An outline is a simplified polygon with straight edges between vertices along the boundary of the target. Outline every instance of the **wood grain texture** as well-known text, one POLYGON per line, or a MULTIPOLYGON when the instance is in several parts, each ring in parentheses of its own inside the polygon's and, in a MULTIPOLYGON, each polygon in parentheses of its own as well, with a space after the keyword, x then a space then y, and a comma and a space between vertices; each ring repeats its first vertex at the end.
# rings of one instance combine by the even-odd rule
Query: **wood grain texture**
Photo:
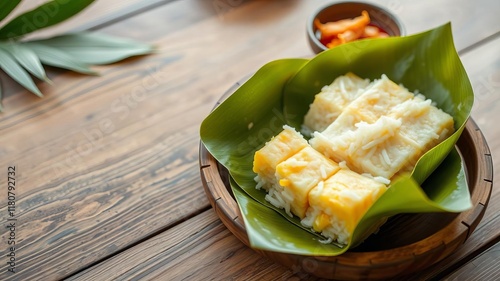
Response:
MULTIPOLYGON (((175 94, 179 85, 169 85, 174 77, 169 76, 170 71, 163 68, 175 68, 173 56, 164 54, 134 60, 108 67, 100 67, 103 77, 89 77, 60 72, 52 79, 58 87, 45 88, 45 99, 29 101, 33 96, 19 94, 5 99, 6 111, 1 120, 1 167, 16 165, 18 172, 18 256, 22 258, 16 278, 31 279, 35 276, 44 280, 54 280, 64 277, 121 249, 148 237, 198 213, 209 206, 200 183, 197 162, 198 126, 205 113, 196 108, 206 102, 197 98, 199 91, 194 87, 184 89, 189 95, 180 99, 175 94), (175 104, 183 99, 186 106, 179 108, 175 104), (20 103, 20 107, 12 106, 11 101, 20 103), (189 99, 196 101, 188 104, 189 99)), ((128 35, 142 33, 133 23, 126 27, 128 35)), ((6 197, 1 196, 2 215, 6 212, 6 197)), ((7 279, 6 270, 1 270, 0 279, 7 279)), ((7 186, 6 179, 2 177, 2 186, 7 186)), ((189 75, 184 71, 183 76, 189 80, 189 75)), ((7 232, 2 231, 2 242, 7 232)), ((7 250, 2 246, 2 255, 7 250)), ((164 13, 173 17, 177 15, 164 13)), ((205 86, 201 83, 195 87, 205 86)))
POLYGON ((74 276, 67 280, 175 280, 287 280, 294 280, 293 278, 307 276, 297 271, 290 270, 267 259, 257 254, 251 249, 242 244, 225 226, 221 224, 219 219, 211 209, 197 216, 107 260, 107 261, 74 276))
POLYGON ((500 274, 500 243, 496 243, 496 244, 484 252, 442 280, 456 281, 463 280, 477 281, 484 280, 494 280, 499 278, 500 274))
MULTIPOLYGON (((241 78, 273 59, 312 55, 305 38, 305 20, 317 7, 328 1, 254 1, 215 8, 215 1, 183 0, 173 2, 145 11, 101 29, 107 33, 155 43, 160 50, 157 54, 97 68, 103 76, 89 77, 52 69, 48 74, 56 85, 38 84, 46 96, 41 100, 13 83, 0 73, 5 97, 3 102, 6 112, 0 115, 0 170, 5 171, 9 165, 16 165, 18 171, 18 232, 19 280, 54 280, 68 276, 126 249, 137 251, 150 240, 158 244, 139 255, 145 262, 161 254, 160 242, 179 237, 169 245, 169 253, 175 250, 183 260, 192 262, 188 268, 172 259, 159 260, 153 269, 136 276, 147 278, 173 273, 185 278, 210 276, 231 278, 260 277, 315 279, 307 275, 285 268, 259 256, 239 242, 216 218, 212 211, 198 215, 209 207, 199 176, 198 159, 199 125, 223 92, 241 78), (210 245, 212 236, 219 237, 217 246, 210 245), (212 224, 204 235, 202 225, 212 224), (199 266, 202 261, 209 262, 210 266, 199 266), (225 266, 226 272, 221 272, 219 262, 225 266), (189 233, 198 233, 202 236, 185 236, 189 233), (186 228, 174 235, 181 225, 186 228)), ((463 49, 498 32, 498 1, 482 0, 473 5, 466 1, 384 1, 379 2, 388 6, 401 16, 409 33, 426 30, 451 20, 458 48, 463 49)), ((491 77, 493 90, 475 116, 491 147, 493 155, 499 150, 496 126, 488 117, 499 109, 494 93, 498 93, 497 75, 489 76, 490 70, 498 72, 498 54, 491 45, 494 41, 484 46, 495 59, 485 64, 477 62, 475 48, 465 53, 479 73, 472 77, 491 77)), ((99 1, 93 5, 112 8, 95 10, 68 23, 63 29, 72 30, 111 20, 150 1, 99 1)), ((487 208, 483 222, 454 259, 459 259, 481 248, 484 242, 498 235, 498 212, 487 208)), ((89 269, 88 275, 96 268, 111 274, 133 268, 139 273, 141 266, 137 261, 119 256, 121 270, 109 259, 89 269)), ((6 196, 0 196, 0 214, 6 213, 6 196)), ((500 193, 495 190, 491 200, 499 200, 500 193)), ((6 179, 0 176, 0 187, 7 186, 6 179)), ((7 279, 3 264, 0 280, 7 279)), ((0 247, 0 255, 5 256, 6 247, 0 247)), ((7 233, 1 231, 3 242, 7 233)))

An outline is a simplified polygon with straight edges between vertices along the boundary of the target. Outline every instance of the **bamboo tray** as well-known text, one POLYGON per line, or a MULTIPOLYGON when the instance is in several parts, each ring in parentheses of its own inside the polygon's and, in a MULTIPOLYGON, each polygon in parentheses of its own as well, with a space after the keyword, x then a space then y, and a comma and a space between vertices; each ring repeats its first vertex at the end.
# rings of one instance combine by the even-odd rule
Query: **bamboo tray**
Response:
MULTIPOLYGON (((473 120, 469 119, 457 145, 464 163, 473 206, 470 210, 460 213, 403 214, 392 217, 380 230, 377 234, 371 236, 359 246, 339 256, 331 257, 313 257, 258 250, 256 252, 288 267, 323 278, 348 280, 367 279, 383 279, 401 276, 422 270, 440 261, 452 253, 467 240, 482 219, 491 194, 493 177, 493 165, 489 149, 482 133, 473 120)), ((248 247, 249 242, 239 208, 232 194, 227 170, 215 160, 202 144, 200 144, 199 157, 201 179, 208 198, 216 213, 228 229, 248 247)), ((217 103, 218 105, 244 82, 240 81, 231 87, 217 103)))

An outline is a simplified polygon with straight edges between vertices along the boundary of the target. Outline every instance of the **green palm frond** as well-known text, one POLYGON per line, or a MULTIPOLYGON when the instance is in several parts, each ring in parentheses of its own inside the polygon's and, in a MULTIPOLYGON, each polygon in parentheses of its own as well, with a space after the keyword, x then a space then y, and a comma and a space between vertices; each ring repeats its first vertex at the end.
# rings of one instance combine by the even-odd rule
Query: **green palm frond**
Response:
MULTIPOLYGON (((100 34, 85 32, 74 33, 57 36, 51 38, 25 41, 22 37, 33 32, 62 22, 76 15, 96 0, 52 0, 34 9, 21 14, 0 26, 0 68, 15 81, 36 95, 42 97, 43 95, 34 82, 33 77, 45 82, 52 84, 45 72, 43 65, 46 65, 73 71, 83 74, 92 75, 99 74, 89 67, 95 65, 110 64, 132 56, 151 54, 154 50, 154 46, 132 40, 100 34), (42 21, 40 15, 44 16, 42 21)), ((0 1, 0 23, 17 7, 21 0, 10 0, 8 1, 0 1)), ((3 90, 0 83, 0 113, 3 109, 1 103, 3 90)))

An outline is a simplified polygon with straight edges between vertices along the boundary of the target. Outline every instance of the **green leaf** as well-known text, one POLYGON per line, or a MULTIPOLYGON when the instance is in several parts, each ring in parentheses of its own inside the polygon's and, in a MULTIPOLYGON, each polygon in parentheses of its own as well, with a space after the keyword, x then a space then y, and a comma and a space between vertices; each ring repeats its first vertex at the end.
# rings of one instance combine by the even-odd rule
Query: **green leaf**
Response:
POLYGON ((84 74, 96 75, 97 73, 91 69, 89 67, 87 64, 81 62, 77 59, 62 51, 55 48, 43 45, 36 42, 25 42, 24 46, 32 50, 39 58, 42 63, 52 66, 66 69, 78 72, 84 74))
MULTIPOLYGON (((250 156, 253 160, 253 153, 273 136, 280 132, 285 121, 282 110, 282 94, 283 84, 295 74, 308 60, 304 59, 289 59, 274 61, 266 64, 251 77, 248 82, 244 84, 232 95, 227 99, 204 120, 201 129, 202 140, 213 155, 228 168, 241 186, 241 181, 248 180, 248 175, 252 170, 252 161, 249 161, 250 156), (219 124, 226 126, 226 128, 214 128, 219 124), (238 118, 227 118, 232 115, 238 118)), ((253 184, 253 176, 246 184, 253 184)))
POLYGON ((63 35, 48 39, 33 41, 43 45, 52 47, 62 51, 84 63, 89 64, 107 64, 116 62, 132 56, 149 54, 155 50, 151 45, 138 42, 133 40, 110 36, 92 33, 76 33, 74 34, 63 35))
POLYGON ((5 43, 0 43, 0 48, 2 48, 11 54, 18 62, 21 65, 33 75, 38 78, 46 82, 51 83, 51 82, 46 75, 45 71, 38 57, 35 52, 21 44, 10 42, 5 43))
POLYGON ((230 183, 245 223, 245 227, 249 237, 251 237, 253 248, 262 249, 277 252, 283 252, 283 248, 289 253, 303 255, 329 253, 342 254, 347 248, 338 247, 333 244, 323 244, 320 242, 323 238, 312 233, 303 230, 302 228, 292 225, 283 219, 282 215, 252 199, 231 179, 230 183))
POLYGON ((2 0, 4 1, 0 1, 0 21, 1 21, 6 17, 13 11, 15 7, 17 7, 21 0, 2 0))
POLYGON ((335 256, 358 244, 391 215, 402 213, 438 212, 461 212, 471 207, 470 196, 460 156, 453 146, 463 130, 472 108, 473 92, 469 80, 454 47, 450 23, 426 32, 405 37, 365 40, 343 45, 324 52, 310 60, 296 59, 274 61, 265 65, 209 115, 203 122, 200 129, 201 140, 212 155, 228 169, 233 180, 232 188, 243 214, 250 242, 253 247, 266 250, 309 255, 335 256), (389 189, 368 211, 356 227, 350 244, 343 248, 331 249, 334 245, 325 246, 316 239, 308 239, 318 235, 300 226, 299 218, 289 218, 282 209, 277 211, 264 199, 265 191, 256 189, 252 168, 254 152, 259 149, 286 124, 299 128, 311 102, 323 86, 331 83, 336 77, 351 71, 364 78, 376 79, 385 74, 394 81, 403 84, 412 91, 417 89, 454 117, 456 133, 428 152, 420 159, 411 175, 394 179, 389 189), (307 237, 297 243, 297 236, 307 237), (285 235, 288 230, 291 234, 285 235))
POLYGON ((50 1, 32 10, 22 14, 12 20, 0 29, 0 40, 12 38, 16 38, 35 31, 44 28, 57 24, 70 18, 75 15, 95 1, 93 0, 53 0, 55 1, 50 1))
POLYGON ((460 212, 468 209, 472 207, 470 196, 465 174, 465 170, 459 154, 456 149, 453 149, 443 162, 427 179, 420 188, 416 180, 411 177, 403 177, 393 182, 388 190, 382 196, 368 211, 359 223, 353 235, 353 241, 363 241, 366 237, 366 233, 370 233, 370 226, 380 221, 381 219, 401 213, 440 212, 460 212))
POLYGON ((42 94, 35 84, 32 79, 29 75, 18 63, 8 52, 1 48, 0 49, 0 67, 12 78, 24 87, 29 90, 33 93, 42 98, 42 94))
POLYGON ((363 40, 340 46, 331 51, 323 52, 310 61, 285 87, 285 115, 289 123, 299 129, 303 117, 309 108, 309 104, 313 101, 315 93, 319 92, 322 86, 329 84, 336 77, 351 71, 364 78, 376 79, 385 74, 396 83, 401 83, 411 91, 417 90, 435 102, 437 106, 454 117, 456 132, 449 138, 423 156, 413 171, 413 176, 417 182, 422 183, 452 149, 462 132, 473 104, 473 92, 468 78, 454 47, 451 31, 451 25, 448 24, 427 32, 401 38, 394 37, 383 40, 363 40), (367 67, 369 65, 377 67, 367 67))

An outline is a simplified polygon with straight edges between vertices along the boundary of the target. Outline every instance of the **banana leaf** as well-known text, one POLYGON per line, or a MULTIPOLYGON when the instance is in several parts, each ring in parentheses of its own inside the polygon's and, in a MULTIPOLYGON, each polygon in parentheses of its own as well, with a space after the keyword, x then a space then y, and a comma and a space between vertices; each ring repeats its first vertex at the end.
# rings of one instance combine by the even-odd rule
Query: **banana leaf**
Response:
POLYGON ((282 212, 276 212, 273 208, 260 203, 252 199, 231 177, 230 182, 233 193, 238 203, 252 247, 263 250, 301 255, 320 256, 333 256, 341 254, 364 240, 367 233, 372 233, 375 228, 388 217, 396 214, 408 212, 409 208, 413 212, 450 211, 452 212, 470 207, 470 197, 463 167, 460 156, 456 149, 452 151, 443 162, 421 187, 413 180, 399 180, 392 184, 389 190, 382 195, 368 211, 359 223, 353 235, 353 241, 348 247, 333 243, 328 244, 321 243, 325 238, 303 228, 298 222, 291 223, 283 218, 290 218, 282 212), (434 188, 437 186, 448 186, 451 188, 434 188))
POLYGON ((400 213, 441 212, 461 212, 471 207, 470 196, 460 155, 455 149, 455 144, 463 130, 473 104, 473 92, 468 78, 454 47, 450 23, 413 36, 358 41, 343 45, 321 53, 312 59, 286 59, 271 62, 265 65, 209 115, 203 122, 200 129, 201 140, 211 154, 228 169, 231 177, 231 186, 242 212, 251 245, 258 249, 298 254, 331 256, 340 254, 362 242, 370 232, 388 217, 400 213), (384 73, 392 80, 403 85, 412 91, 416 90, 434 101, 438 107, 453 116, 456 130, 453 135, 426 153, 417 163, 412 173, 392 181, 388 191, 370 208, 358 224, 349 245, 322 244, 323 237, 302 226, 298 218, 291 218, 264 200, 265 191, 256 189, 252 168, 254 152, 282 130, 282 125, 287 124, 299 129, 310 103, 323 86, 329 84, 337 77, 351 71, 364 78, 377 79, 384 73))

